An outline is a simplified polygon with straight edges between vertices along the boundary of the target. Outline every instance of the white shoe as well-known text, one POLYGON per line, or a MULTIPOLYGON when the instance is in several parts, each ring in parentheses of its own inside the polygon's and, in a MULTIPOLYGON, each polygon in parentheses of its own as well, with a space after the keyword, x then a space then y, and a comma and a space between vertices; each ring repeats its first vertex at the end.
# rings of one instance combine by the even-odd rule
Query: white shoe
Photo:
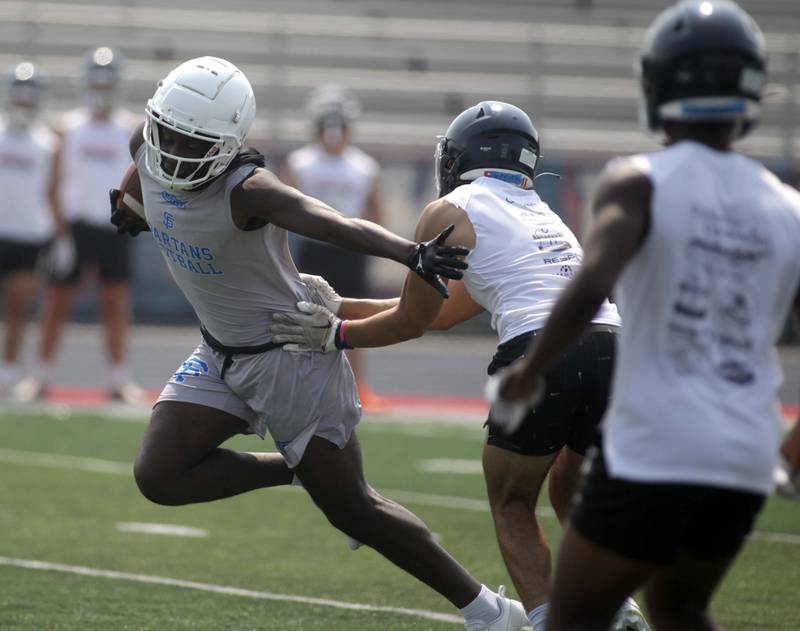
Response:
POLYGON ((364 545, 363 543, 352 537, 344 533, 342 533, 344 537, 346 543, 348 547, 351 551, 355 551, 364 545))
POLYGON ((476 622, 465 623, 465 628, 471 631, 519 631, 530 624, 523 606, 519 601, 511 599, 505 597, 505 587, 501 585, 498 589, 498 604, 500 608, 500 613, 496 619, 490 623, 476 622))
POLYGON ((10 397, 14 402, 21 403, 32 403, 37 401, 41 401, 47 398, 47 386, 42 380, 32 376, 29 376, 18 382, 12 389, 10 393, 10 397))
POLYGON ((138 405, 145 402, 145 393, 143 389, 133 382, 125 382, 111 386, 108 393, 111 400, 121 402, 130 405, 138 405))
POLYGON ((633 598, 629 597, 625 602, 618 612, 612 623, 611 631, 650 631, 650 627, 647 623, 641 610, 636 602, 633 598))

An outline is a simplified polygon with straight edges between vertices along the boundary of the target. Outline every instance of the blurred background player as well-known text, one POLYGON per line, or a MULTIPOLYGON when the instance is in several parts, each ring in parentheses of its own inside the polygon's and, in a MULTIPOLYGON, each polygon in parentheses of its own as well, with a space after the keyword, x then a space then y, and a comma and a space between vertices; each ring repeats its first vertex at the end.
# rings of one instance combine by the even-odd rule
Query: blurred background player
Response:
MULTIPOLYGON (((380 301, 343 299, 335 309, 342 320, 315 304, 312 309, 321 320, 301 314, 278 314, 275 320, 309 324, 307 329, 279 323, 273 326, 276 340, 301 345, 301 350, 322 349, 326 344, 320 339, 304 345, 313 335, 334 337, 327 332, 342 331, 340 342, 356 347, 382 346, 418 337, 430 328, 447 329, 488 309, 500 341, 488 370, 491 375, 519 358, 546 320, 555 302, 581 264, 582 251, 573 233, 532 188, 540 153, 539 136, 527 114, 516 106, 496 101, 484 101, 462 112, 449 127, 437 146, 435 169, 439 200, 428 205, 418 222, 416 238, 426 238, 452 223, 455 227, 449 241, 472 247, 462 281, 449 282, 450 297, 447 301, 409 276, 400 300, 380 301)), ((483 468, 500 551, 535 631, 544 631, 550 587, 551 553, 535 512, 539 491, 550 472, 550 499, 560 521, 566 521, 584 453, 595 440, 598 425, 608 401, 616 335, 621 320, 615 307, 606 301, 595 311, 591 327, 571 350, 563 354, 549 375, 545 404, 528 413, 518 430, 508 437, 490 423, 483 455, 483 468)), ((628 601, 615 622, 614 631, 639 631, 648 629, 635 601, 628 601)))
MULTIPOLYGON (((375 160, 350 142, 353 125, 359 116, 361 108, 356 96, 350 91, 337 85, 325 85, 314 90, 308 98, 307 110, 312 122, 315 141, 292 152, 287 158, 282 175, 284 181, 311 196, 321 200, 349 217, 360 218, 381 224, 383 219, 382 202, 379 187, 379 165, 375 160)), ((340 294, 355 298, 365 298, 369 296, 368 257, 321 242, 302 238, 297 245, 297 268, 304 273, 323 276, 340 294)), ((374 410, 380 407, 380 398, 367 384, 364 351, 353 350, 347 352, 358 386, 361 403, 365 408, 374 410)))
POLYGON ((51 212, 51 200, 54 194, 53 157, 57 147, 57 138, 45 125, 38 120, 44 87, 39 69, 29 62, 23 62, 16 66, 9 77, 5 121, 0 133, 0 262, 0 280, 3 284, 3 305, 5 325, 2 364, 0 368, 0 395, 11 388, 22 373, 19 363, 26 317, 39 286, 36 269, 43 250, 52 237, 54 221, 51 212))
POLYGON ((67 114, 61 129, 61 148, 56 157, 55 176, 58 181, 57 207, 66 225, 54 248, 60 259, 72 259, 70 265, 62 265, 51 275, 42 320, 38 362, 31 377, 20 383, 17 389, 17 399, 30 400, 46 396, 63 328, 87 269, 94 268, 97 274, 99 308, 105 332, 105 342, 108 365, 108 393, 111 398, 131 403, 140 400, 141 390, 132 382, 126 362, 129 319, 130 239, 116 233, 108 221, 108 190, 118 185, 130 161, 128 139, 136 121, 130 113, 117 106, 121 90, 123 58, 119 52, 107 47, 99 47, 89 52, 84 63, 82 83, 84 106, 67 114))
MULTIPOLYGON (((750 532, 767 496, 772 492, 783 423, 776 399, 782 376, 775 347, 792 303, 800 316, 800 196, 759 163, 733 150, 731 145, 758 124, 767 77, 765 41, 755 21, 734 2, 687 0, 668 8, 650 26, 639 61, 643 111, 648 129, 666 135, 666 149, 611 162, 601 178, 594 200, 595 221, 587 241, 583 266, 553 309, 551 318, 524 358, 507 372, 498 389, 503 400, 520 400, 532 394, 549 364, 578 337, 612 289, 626 322, 620 337, 611 403, 604 419, 601 453, 596 453, 565 533, 554 577, 548 630, 606 630, 616 609, 632 591, 644 585, 651 619, 657 629, 695 631, 720 629, 709 614, 711 599, 750 532)), ((800 463, 800 443, 797 429, 783 445, 783 455, 789 463, 800 463)))

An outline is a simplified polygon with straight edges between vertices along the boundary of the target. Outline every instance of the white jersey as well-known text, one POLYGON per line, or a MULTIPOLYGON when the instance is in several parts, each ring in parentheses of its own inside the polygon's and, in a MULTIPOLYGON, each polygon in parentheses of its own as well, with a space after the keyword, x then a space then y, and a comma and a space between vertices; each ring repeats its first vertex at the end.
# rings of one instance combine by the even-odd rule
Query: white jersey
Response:
POLYGON ((0 238, 33 243, 42 243, 52 237, 53 223, 48 195, 51 182, 53 157, 57 146, 57 138, 44 124, 36 123, 24 131, 7 128, 0 129, 0 192, 0 238))
POLYGON ((200 321, 217 340, 228 346, 255 346, 269 342, 268 328, 272 313, 278 311, 296 311, 296 302, 309 299, 289 253, 287 231, 270 224, 258 230, 244 231, 236 227, 231 216, 230 197, 232 189, 250 175, 256 166, 251 164, 242 166, 218 178, 199 191, 167 191, 150 176, 144 164, 144 144, 137 152, 136 163, 142 185, 143 200, 148 224, 178 286, 192 305, 200 321))
POLYGON ((129 138, 136 121, 130 113, 118 110, 108 121, 94 121, 89 113, 79 109, 67 115, 63 128, 62 149, 60 164, 61 169, 59 191, 63 215, 66 221, 82 221, 110 230, 116 229, 109 223, 109 189, 118 187, 130 162, 129 138))
POLYGON ((310 196, 321 200, 347 217, 358 218, 364 216, 370 193, 374 188, 379 169, 377 162, 357 147, 347 146, 340 155, 329 155, 318 143, 301 148, 291 153, 287 159, 287 164, 296 181, 298 189, 310 196))
MULTIPOLYGON (((473 299, 490 313, 492 326, 498 333, 501 344, 523 333, 543 327, 561 293, 577 270, 582 258, 582 250, 575 236, 533 189, 524 189, 490 177, 480 177, 471 183, 460 186, 445 197, 446 201, 464 210, 472 224, 476 237, 475 246, 465 260, 470 264, 463 277, 464 285, 473 299)), ((621 323, 615 306, 605 301, 592 322, 617 326, 621 323)))
POLYGON ((781 374, 775 346, 800 280, 800 198, 761 165, 739 154, 718 152, 694 142, 684 141, 658 152, 631 158, 633 165, 648 175, 653 186, 649 232, 640 250, 625 268, 614 290, 626 323, 620 336, 611 404, 605 419, 604 450, 611 475, 641 481, 703 484, 768 494, 773 487, 772 474, 781 434, 781 419, 776 400, 781 374))

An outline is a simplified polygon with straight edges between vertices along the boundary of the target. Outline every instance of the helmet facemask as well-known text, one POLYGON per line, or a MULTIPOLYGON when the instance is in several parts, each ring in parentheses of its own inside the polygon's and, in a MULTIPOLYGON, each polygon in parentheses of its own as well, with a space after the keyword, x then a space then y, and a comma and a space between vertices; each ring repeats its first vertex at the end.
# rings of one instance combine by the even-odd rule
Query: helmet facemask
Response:
POLYGON ((151 100, 147 104, 145 125, 143 134, 146 145, 146 165, 150 174, 163 185, 173 190, 190 190, 223 173, 243 145, 236 136, 229 134, 216 134, 172 120, 156 111, 151 100), (175 133, 207 143, 211 143, 209 149, 201 157, 190 157, 169 153, 161 148, 161 129, 167 129, 175 133), (174 161, 175 167, 168 171, 165 167, 166 161, 174 161), (195 166, 190 170, 186 167, 195 166))

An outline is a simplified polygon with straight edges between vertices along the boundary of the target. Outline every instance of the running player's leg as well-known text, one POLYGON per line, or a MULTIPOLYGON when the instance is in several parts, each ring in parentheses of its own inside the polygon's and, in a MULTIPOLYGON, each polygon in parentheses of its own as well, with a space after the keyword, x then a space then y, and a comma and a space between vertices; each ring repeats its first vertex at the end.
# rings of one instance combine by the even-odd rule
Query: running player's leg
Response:
POLYGON ((487 444, 483 452, 483 466, 489 500, 497 538, 501 553, 518 594, 528 612, 532 611, 548 600, 551 567, 551 556, 548 544, 535 512, 540 489, 558 452, 542 456, 525 455, 487 444))
POLYGON ((550 502, 561 524, 566 524, 574 495, 579 483, 581 467, 585 457, 568 446, 564 446, 559 453, 549 472, 548 485, 548 490, 550 502))
POLYGON ((279 453, 241 453, 218 446, 234 435, 246 432, 248 428, 244 420, 224 410, 184 401, 161 401, 155 406, 134 466, 135 479, 142 493, 153 502, 168 505, 178 505, 216 500, 260 488, 289 484, 294 476, 279 453))
POLYGON ((654 573, 656 566, 627 558, 595 544, 572 527, 568 526, 562 541, 557 560, 554 576, 546 629, 550 631, 608 631, 615 616, 627 597, 643 584, 654 573))
POLYGON ((764 497, 758 494, 730 489, 697 486, 684 491, 686 506, 682 512, 690 517, 680 530, 681 547, 670 565, 657 572, 647 586, 646 596, 650 612, 657 628, 667 630, 705 631, 719 628, 710 619, 709 606, 713 594, 752 528, 757 515, 763 505, 764 497))
POLYGON ((360 447, 354 431, 343 449, 316 435, 310 441, 296 471, 305 489, 333 526, 376 550, 392 562, 440 593, 457 607, 462 608, 472 601, 481 590, 481 585, 437 543, 426 525, 415 515, 400 505, 379 494, 364 480, 360 447))
POLYGON ((661 631, 711 631, 722 628, 715 625, 710 615, 709 606, 714 591, 720 583, 733 558, 715 561, 701 561, 682 551, 672 565, 657 572, 647 585, 645 592, 650 617, 655 627, 661 631))

